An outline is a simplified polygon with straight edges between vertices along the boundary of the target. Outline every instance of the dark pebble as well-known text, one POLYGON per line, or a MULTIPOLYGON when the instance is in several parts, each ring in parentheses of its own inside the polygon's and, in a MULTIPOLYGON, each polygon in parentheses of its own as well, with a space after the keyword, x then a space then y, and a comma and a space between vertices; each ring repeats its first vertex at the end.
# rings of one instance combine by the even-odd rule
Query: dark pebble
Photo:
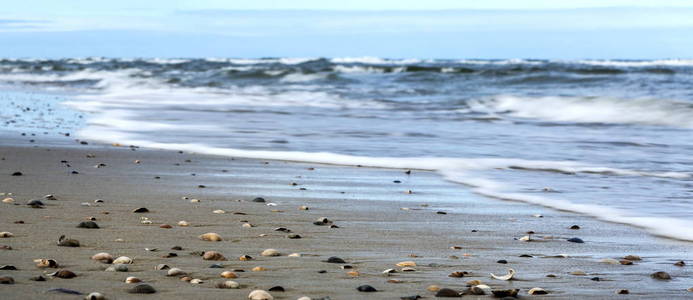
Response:
POLYGON ((300 235, 296 234, 289 234, 288 237, 290 239, 301 239, 302 237, 300 235))
POLYGON ((30 280, 35 281, 41 282, 46 281, 46 278, 40 275, 39 276, 35 276, 30 278, 30 280))
POLYGON ((441 211, 437 211, 436 214, 442 215, 446 215, 447 213, 448 212, 441 211))
POLYGON ((0 268, 0 270, 16 270, 18 269, 14 266, 10 265, 1 265, 0 268))
POLYGON ((443 288, 439 290, 436 292, 435 297, 461 297, 460 292, 449 288, 443 288))
POLYGON ((24 173, 18 171, 11 174, 13 176, 22 176, 23 174, 24 173))
POLYGON ((577 243, 584 243, 584 241, 582 239, 578 238, 571 238, 567 240, 568 242, 577 243))
POLYGON ((256 197, 258 198, 255 198, 251 201, 254 202, 261 203, 265 203, 266 201, 265 199, 261 197, 256 197))
POLYGON ((220 264, 213 264, 208 268, 224 268, 224 266, 220 264))
POLYGON ((671 277, 668 273, 661 271, 660 271, 652 274, 651 275, 652 278, 660 280, 670 280, 671 278, 671 277))
POLYGON ((514 298, 517 297, 519 290, 520 289, 509 289, 505 290, 493 290, 492 292, 495 297, 501 298, 510 297, 514 298))
POLYGON ((41 208, 46 205, 41 201, 36 199, 28 202, 27 205, 33 208, 41 208))
POLYGON ((275 286, 270 288, 269 287, 268 291, 279 292, 285 292, 285 289, 281 286, 275 286))
POLYGON ((55 277, 65 279, 70 279, 78 276, 74 273, 68 270, 60 270, 52 274, 52 276, 55 277))
POLYGON ((393 183, 401 183, 401 181, 399 180, 394 180, 393 183))
POLYGON ((518 257, 527 258, 531 258, 534 256, 527 254, 523 254, 518 257))
POLYGON ((679 261, 673 264, 676 266, 682 267, 686 265, 684 261, 679 261))
POLYGON ((0 284, 14 284, 14 279, 12 277, 8 276, 0 276, 0 284))
POLYGON ((81 295, 84 294, 78 291, 64 288, 55 288, 47 291, 47 293, 55 293, 66 294, 77 295, 81 295))
POLYGON ((620 289, 622 290, 619 290, 615 293, 620 294, 629 294, 629 290, 625 289, 620 289))
POLYGON ((198 188, 206 188, 206 186, 204 185, 198 185, 198 188))
POLYGON ((500 259, 502 260, 498 260, 497 263, 502 264, 506 264, 509 262, 506 260, 500 259))
POLYGON ((156 290, 151 286, 147 284, 139 284, 127 290, 128 293, 139 294, 151 294, 156 293, 156 290))
POLYGON ((79 247, 80 245, 79 241, 74 239, 67 239, 63 234, 59 239, 57 244, 59 245, 57 246, 72 247, 79 247))
POLYGON ((146 213, 150 211, 146 208, 142 207, 140 208, 138 208, 134 210, 133 209, 133 213, 146 213))
POLYGON ((447 276, 449 277, 456 278, 460 278, 464 277, 467 273, 468 272, 464 272, 456 271, 457 272, 453 272, 447 276))
POLYGON ((169 253, 168 254, 161 256, 164 258, 168 258, 175 257, 179 256, 175 253, 169 253))
POLYGON ((575 230, 579 230, 580 228, 580 226, 576 225, 572 225, 572 226, 568 228, 575 230))
POLYGON ((182 250, 184 249, 180 246, 175 246, 170 249, 172 250, 182 250))
POLYGON ((79 174, 79 172, 77 171, 72 171, 71 174, 79 174))
POLYGON ((400 297, 401 300, 415 300, 423 298, 419 295, 414 295, 416 296, 410 296, 400 297))
POLYGON ((92 221, 82 221, 84 222, 80 222, 77 226, 79 228, 96 229, 100 228, 97 223, 96 223, 92 221))
POLYGON ((327 273, 327 271, 325 270, 321 270, 317 272, 321 274, 327 273))
POLYGON ((333 257, 335 256, 331 257, 330 257, 326 260, 323 262, 332 263, 345 263, 347 262, 338 257, 333 257))
POLYGON ((377 292, 377 290, 373 287, 369 285, 362 285, 358 287, 357 286, 357 290, 361 292, 377 292))
POLYGON ((594 277, 589 280, 596 281, 600 281, 602 280, 598 277, 594 277))

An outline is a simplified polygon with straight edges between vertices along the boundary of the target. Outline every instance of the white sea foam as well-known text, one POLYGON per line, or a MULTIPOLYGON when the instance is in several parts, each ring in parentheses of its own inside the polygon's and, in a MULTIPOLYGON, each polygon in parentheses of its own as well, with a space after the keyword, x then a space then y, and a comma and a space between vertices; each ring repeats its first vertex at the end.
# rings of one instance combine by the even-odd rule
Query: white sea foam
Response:
POLYGON ((600 97, 591 98, 579 97, 541 97, 533 98, 527 97, 499 96, 492 99, 487 99, 469 102, 470 108, 475 111, 484 112, 495 114, 502 113, 515 117, 562 122, 624 124, 634 124, 668 126, 682 128, 693 128, 693 107, 688 103, 664 99, 623 99, 600 97))
MULTIPOLYGON (((603 66, 612 67, 642 67, 665 66, 670 66, 674 67, 685 66, 693 66, 693 60, 689 59, 668 59, 664 60, 648 60, 636 61, 614 60, 583 60, 577 61, 577 63, 589 65, 603 66)), ((564 62, 570 63, 570 61, 566 61, 564 62)))
POLYGON ((387 59, 375 57, 343 57, 341 58, 332 58, 330 61, 333 63, 357 63, 377 65, 394 64, 396 65, 399 64, 403 65, 420 63, 423 61, 419 59, 387 59))
POLYGON ((327 77, 327 73, 302 74, 304 73, 291 73, 284 76, 279 80, 282 82, 293 82, 291 83, 307 82, 317 80, 324 79, 327 77))

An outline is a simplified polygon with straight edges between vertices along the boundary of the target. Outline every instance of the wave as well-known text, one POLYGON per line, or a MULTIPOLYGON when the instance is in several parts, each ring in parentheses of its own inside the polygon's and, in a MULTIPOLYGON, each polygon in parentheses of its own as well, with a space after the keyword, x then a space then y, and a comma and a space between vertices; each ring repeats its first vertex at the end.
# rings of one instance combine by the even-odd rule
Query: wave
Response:
POLYGON ((668 59, 664 60, 644 60, 640 61, 626 60, 582 60, 575 62, 580 64, 601 66, 622 67, 642 67, 665 66, 671 66, 675 67, 680 66, 693 66, 693 59, 668 59))
POLYGON ((473 111, 495 114, 508 115, 514 117, 556 122, 650 125, 693 129, 693 104, 679 101, 663 99, 624 99, 600 97, 529 97, 499 96, 489 99, 471 101, 467 103, 473 111))
POLYGON ((599 205, 574 203, 564 200, 504 191, 505 184, 480 177, 476 174, 472 176, 469 172, 488 170, 507 170, 516 169, 544 171, 553 170, 568 173, 600 173, 615 176, 638 176, 680 178, 689 178, 691 174, 675 172, 658 173, 593 166, 572 162, 548 161, 537 161, 517 159, 417 157, 413 158, 378 157, 355 156, 323 152, 316 153, 310 152, 247 150, 214 147, 191 143, 160 143, 134 139, 129 135, 119 130, 111 131, 102 128, 88 127, 77 133, 81 138, 106 142, 117 142, 121 144, 161 149, 186 151, 203 154, 236 157, 330 164, 352 166, 357 165, 370 167, 429 170, 438 172, 447 180, 469 186, 479 195, 498 199, 523 202, 587 215, 606 221, 627 224, 642 228, 656 235, 682 240, 693 241, 693 222, 680 219, 633 215, 627 211, 599 205))

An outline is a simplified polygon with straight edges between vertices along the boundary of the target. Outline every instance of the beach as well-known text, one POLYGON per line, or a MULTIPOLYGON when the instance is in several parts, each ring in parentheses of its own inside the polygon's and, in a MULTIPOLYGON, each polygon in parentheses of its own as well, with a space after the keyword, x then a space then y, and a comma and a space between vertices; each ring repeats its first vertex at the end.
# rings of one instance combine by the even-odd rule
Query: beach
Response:
POLYGON ((520 297, 583 298, 689 298, 691 283, 689 266, 675 266, 676 261, 690 261, 690 243, 657 237, 631 226, 604 222, 588 217, 516 202, 496 200, 476 201, 465 187, 445 181, 431 171, 367 168, 224 157, 95 143, 81 144, 70 137, 20 136, 18 132, 5 131, 0 149, 0 192, 14 199, 15 203, 2 203, 0 231, 10 232, 15 236, 0 239, 0 244, 11 246, 12 250, 0 250, 0 265, 14 265, 18 270, 1 270, 0 275, 13 277, 15 284, 0 286, 3 299, 47 298, 74 299, 80 297, 47 291, 60 287, 85 293, 101 292, 109 299, 149 298, 156 299, 245 299, 251 290, 282 286, 285 292, 270 292, 275 299, 296 299, 304 295, 314 299, 396 299, 407 296, 435 297, 427 288, 431 285, 465 291, 469 280, 478 280, 496 290, 518 288, 520 297), (134 259, 127 272, 104 272, 109 265, 89 259, 99 251, 134 259), (57 269, 39 269, 33 259, 53 259, 63 268, 78 274, 76 278, 64 279, 46 276, 57 269), (125 291, 133 286, 124 279, 134 275, 157 290, 151 295, 130 294, 125 291), (160 264, 181 269, 204 283, 193 285, 154 268, 160 264), (235 271, 240 289, 215 289, 215 283, 227 280, 218 275, 223 271, 235 271), (60 235, 79 240, 80 248, 60 247, 56 245, 60 235), (205 261, 199 253, 213 250, 225 255, 227 261, 205 261), (490 273, 502 275, 512 268, 518 272, 511 281, 492 279, 490 273), (217 242, 199 240, 198 236, 209 232, 218 233, 224 240, 217 242), (100 229, 76 228, 79 223, 93 216, 100 229), (603 259, 618 259, 634 254, 642 258, 626 265, 603 259), (550 293, 545 296, 527 296, 528 290, 539 286, 550 293), (649 276, 656 271, 666 271, 673 279, 660 281, 649 276), (414 261, 414 271, 403 273, 396 263, 414 261), (329 218, 337 228, 312 224, 321 217, 329 218), (259 253, 268 248, 279 250, 281 256, 265 257, 259 253), (46 206, 34 209, 25 204, 31 199, 40 199, 46 206), (355 288, 369 284, 378 291, 364 294, 355 288), (285 227, 302 238, 290 239, 278 227, 285 227), (332 256, 341 258, 347 263, 337 264, 323 262, 332 256), (40 283, 29 278, 42 275, 48 280, 40 283), (149 209, 149 213, 132 213, 141 206, 149 209), (462 277, 448 277, 452 272, 468 272, 462 277), (240 262, 240 255, 249 255, 254 259, 240 262), (530 241, 518 240, 533 231, 530 241), (252 202, 257 196, 266 199, 265 203, 252 202), (567 242, 576 236, 585 243, 567 242), (42 199, 48 193, 58 200, 42 199), (392 267, 398 273, 382 274, 392 267), (223 268, 209 268, 214 263, 222 264, 223 268), (629 295, 615 294, 625 288, 629 295), (176 225, 185 219, 190 226, 176 225), (259 266, 267 270, 250 271, 259 266), (299 252, 301 257, 287 256, 299 252), (172 228, 159 228, 168 223, 172 228), (179 245, 183 250, 170 250, 179 245), (340 268, 349 264, 353 269, 340 268))

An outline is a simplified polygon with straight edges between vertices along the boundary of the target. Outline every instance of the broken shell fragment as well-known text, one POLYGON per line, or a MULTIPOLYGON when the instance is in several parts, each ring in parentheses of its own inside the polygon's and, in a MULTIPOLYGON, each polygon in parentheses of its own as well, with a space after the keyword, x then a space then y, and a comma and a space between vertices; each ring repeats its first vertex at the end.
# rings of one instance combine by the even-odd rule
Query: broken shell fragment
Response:
POLYGON ((273 296, 266 291, 262 290, 254 290, 250 292, 248 296, 248 299, 253 300, 272 300, 274 299, 273 296))
POLYGON ((396 264, 396 266, 401 267, 412 267, 416 266, 416 263, 413 261, 404 261, 396 264))
POLYGON ((216 233, 206 233, 201 235, 198 237, 202 240, 209 241, 222 241, 222 239, 220 235, 216 233))
POLYGON ((280 256, 281 254, 278 250, 272 249, 266 249, 260 254, 263 256, 280 256))
POLYGON ((40 268, 56 268, 58 267, 58 263, 55 260, 51 259, 37 259, 33 261, 37 263, 36 266, 40 268))
POLYGON ((549 292, 544 289, 537 287, 530 289, 528 292, 529 295, 544 295, 549 294, 547 293, 549 292))
POLYGON ((516 272, 514 269, 508 269, 508 274, 502 276, 498 276, 492 273, 490 274, 492 278, 499 280, 503 280, 506 281, 510 280, 515 276, 516 272))

